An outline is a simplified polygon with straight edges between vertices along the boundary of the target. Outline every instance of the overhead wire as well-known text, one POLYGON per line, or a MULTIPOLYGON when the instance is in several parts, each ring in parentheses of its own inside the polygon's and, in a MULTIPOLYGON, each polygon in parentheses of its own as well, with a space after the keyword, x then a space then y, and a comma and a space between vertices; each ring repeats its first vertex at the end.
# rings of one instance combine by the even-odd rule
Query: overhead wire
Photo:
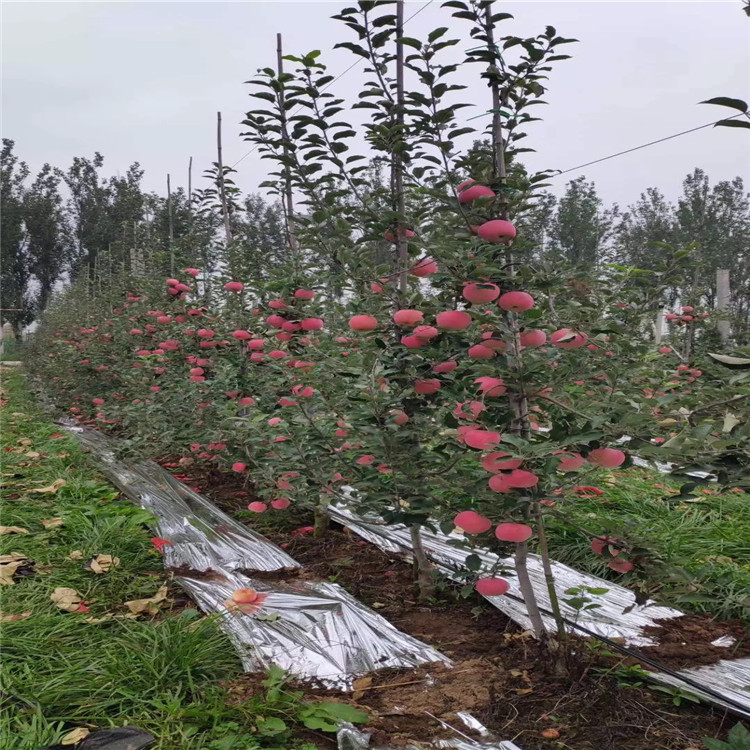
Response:
POLYGON ((555 174, 550 176, 550 179, 574 171, 620 156, 685 135, 709 127, 713 126, 724 120, 730 120, 742 116, 747 113, 740 113, 730 117, 708 123, 662 138, 628 149, 573 167, 560 171, 555 174))

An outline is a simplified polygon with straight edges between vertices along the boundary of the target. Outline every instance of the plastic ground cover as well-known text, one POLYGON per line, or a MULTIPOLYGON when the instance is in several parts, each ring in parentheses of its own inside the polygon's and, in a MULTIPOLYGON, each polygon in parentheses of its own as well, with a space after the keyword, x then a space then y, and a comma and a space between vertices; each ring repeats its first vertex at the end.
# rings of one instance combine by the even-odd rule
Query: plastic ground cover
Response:
MULTIPOLYGON (((324 582, 279 583, 252 579, 252 570, 271 571, 297 567, 301 565, 273 543, 234 520, 152 461, 143 461, 132 467, 116 457, 116 442, 96 430, 64 424, 95 459, 99 469, 125 495, 155 516, 155 532, 170 543, 164 546, 165 567, 174 571, 176 580, 205 613, 222 613, 221 627, 231 639, 247 671, 257 671, 275 664, 302 678, 315 679, 327 685, 349 690, 356 676, 385 667, 412 667, 431 662, 451 663, 442 653, 402 632, 335 584, 324 582), (254 613, 232 614, 225 604, 236 590, 250 588, 258 592, 262 603, 254 613)), ((487 739, 478 743, 453 726, 445 725, 456 733, 456 739, 437 741, 432 747, 459 750, 521 750, 513 743, 493 740, 481 723, 469 714, 460 713, 464 725, 487 739)), ((338 750, 389 750, 371 747, 368 733, 351 725, 343 725, 337 734, 338 750)))
MULTIPOLYGON (((589 629, 608 638, 620 638, 630 645, 641 646, 654 645, 653 640, 643 634, 643 628, 658 624, 655 620, 681 616, 681 611, 648 603, 637 606, 634 593, 624 587, 578 571, 561 563, 553 562, 552 566, 559 598, 565 599, 564 591, 572 587, 607 588, 606 594, 591 597, 599 608, 580 612, 561 601, 562 612, 565 617, 576 620, 589 629)), ((411 555, 412 545, 409 529, 405 526, 394 524, 387 525, 374 515, 357 515, 352 506, 329 506, 329 516, 387 552, 411 555)), ((460 533, 445 534, 423 530, 422 537, 425 551, 445 576, 465 581, 465 559, 468 553, 467 548, 459 546, 466 538, 460 533)), ((480 557, 481 566, 475 577, 492 573, 507 577, 511 585, 510 593, 520 597, 520 591, 515 580, 513 557, 503 558, 490 551, 474 547, 470 551, 480 557)), ((510 596, 491 596, 486 599, 525 629, 530 629, 531 625, 524 603, 510 596)), ((529 573, 540 607, 550 610, 549 596, 540 558, 530 553, 527 564, 529 573)), ((555 624, 552 617, 544 616, 546 626, 554 631, 555 624)))
POLYGON ((179 583, 205 612, 222 612, 221 626, 231 638, 247 671, 261 670, 275 664, 299 676, 347 690, 356 676, 381 668, 407 668, 438 661, 450 664, 450 660, 437 650, 404 633, 335 584, 315 581, 290 583, 253 579, 251 571, 270 571, 300 567, 299 563, 271 542, 238 523, 154 463, 146 460, 131 468, 115 456, 115 442, 93 429, 69 427, 84 446, 96 456, 99 469, 126 495, 156 517, 156 535, 172 544, 165 545, 165 566, 174 572, 179 583), (260 594, 256 611, 231 613, 225 604, 238 589, 252 589, 260 594))
MULTIPOLYGON (((632 647, 654 645, 654 641, 643 633, 643 627, 659 625, 658 620, 682 616, 682 612, 676 609, 659 606, 650 601, 637 606, 633 592, 612 582, 581 572, 561 563, 551 561, 562 614, 567 620, 575 622, 595 634, 611 639, 619 639, 632 647), (591 597, 599 607, 595 609, 579 612, 563 602, 565 589, 583 587, 608 589, 605 594, 591 597)), ((659 672, 652 672, 651 677, 655 682, 680 687, 710 702, 730 709, 735 713, 750 717, 750 659, 721 660, 713 665, 681 670, 676 673, 728 699, 731 705, 692 686, 688 687, 678 677, 659 672)), ((373 514, 358 514, 352 505, 331 505, 327 511, 331 519, 350 529, 382 550, 411 558, 413 550, 409 529, 404 525, 388 524, 373 514)), ((471 551, 480 557, 481 566, 475 577, 491 573, 505 577, 511 583, 510 596, 486 596, 488 601, 525 629, 532 628, 515 577, 513 557, 502 558, 488 550, 473 547, 471 551)), ((422 542, 427 554, 442 574, 451 579, 466 581, 465 561, 467 550, 458 546, 464 538, 460 533, 443 534, 422 529, 422 542)), ((532 585, 540 608, 550 611, 550 601, 540 557, 529 554, 527 565, 532 585)), ((553 633, 556 628, 553 617, 543 615, 546 627, 553 633)))

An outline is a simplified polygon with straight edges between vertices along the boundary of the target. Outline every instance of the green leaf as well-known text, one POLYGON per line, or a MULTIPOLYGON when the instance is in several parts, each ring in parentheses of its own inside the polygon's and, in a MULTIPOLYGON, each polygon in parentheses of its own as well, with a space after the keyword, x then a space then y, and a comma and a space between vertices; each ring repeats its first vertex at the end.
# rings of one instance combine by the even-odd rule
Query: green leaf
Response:
POLYGON ((281 719, 277 717, 259 717, 257 723, 258 734, 262 736, 273 736, 285 732, 288 728, 285 722, 281 719))
POLYGON ((420 51, 422 47, 422 43, 418 40, 413 38, 403 37, 399 40, 401 44, 414 48, 420 51))
POLYGON ((750 358, 746 357, 738 357, 714 353, 709 353, 709 356, 720 363, 730 367, 735 367, 742 368, 750 366, 750 358))
POLYGON ((730 731, 728 735, 728 742, 710 738, 704 738, 703 742, 708 750, 750 750, 750 731, 742 724, 738 722, 730 731))
POLYGON ((728 97, 717 97, 699 102, 702 104, 710 104, 732 108, 744 113, 748 111, 748 104, 742 100, 728 97))
POLYGON ((713 127, 724 127, 743 128, 750 129, 750 121, 735 119, 725 119, 727 120, 722 120, 715 123, 713 127))
POLYGON ((323 710, 331 716, 343 722, 358 723, 365 723, 368 719, 368 715, 347 704, 343 703, 326 701, 316 704, 316 708, 323 710))
POLYGON ((322 716, 314 714, 310 714, 302 717, 302 722, 306 728, 328 732, 333 732, 337 731, 338 725, 326 718, 322 716))

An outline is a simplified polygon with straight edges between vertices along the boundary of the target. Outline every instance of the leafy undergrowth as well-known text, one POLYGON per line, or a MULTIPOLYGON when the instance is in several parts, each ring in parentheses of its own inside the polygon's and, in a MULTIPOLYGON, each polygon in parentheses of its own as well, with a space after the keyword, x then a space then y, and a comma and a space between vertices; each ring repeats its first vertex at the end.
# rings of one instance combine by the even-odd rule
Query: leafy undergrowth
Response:
MULTIPOLYGON (((750 496, 742 491, 723 489, 711 484, 700 485, 691 491, 692 497, 680 497, 680 483, 654 471, 643 469, 631 469, 627 472, 609 472, 599 484, 603 495, 589 498, 582 497, 564 511, 568 520, 593 532, 623 538, 644 548, 661 563, 656 587, 650 592, 662 601, 693 611, 704 611, 723 619, 750 618, 750 496)), ((550 521, 550 548, 554 558, 582 570, 629 585, 629 577, 612 574, 603 558, 592 553, 587 537, 554 517, 550 521)))
POLYGON ((278 674, 241 705, 230 705, 222 681, 242 673, 235 652, 212 618, 204 618, 168 580, 145 524, 149 515, 128 502, 120 500, 116 491, 89 467, 76 442, 41 417, 29 399, 22 373, 6 368, 2 370, 2 442, 4 498, 1 541, 3 655, 0 730, 2 750, 34 750, 59 742, 77 727, 92 729, 135 724, 157 736, 156 750, 253 750, 257 748, 316 748, 293 729, 310 721, 324 729, 337 719, 328 706, 303 705, 278 674))

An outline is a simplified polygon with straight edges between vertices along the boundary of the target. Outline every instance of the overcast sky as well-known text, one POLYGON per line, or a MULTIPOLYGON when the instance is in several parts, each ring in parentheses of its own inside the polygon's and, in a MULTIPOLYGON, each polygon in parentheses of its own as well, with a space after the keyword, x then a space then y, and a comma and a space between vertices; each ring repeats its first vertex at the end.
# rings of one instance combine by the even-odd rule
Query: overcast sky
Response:
MULTIPOLYGON (((355 60, 349 52, 332 49, 335 42, 354 39, 346 27, 330 18, 346 2, 35 2, 2 2, 2 134, 16 141, 17 154, 36 170, 45 162, 66 167, 74 156, 103 153, 106 173, 124 172, 133 160, 146 169, 145 187, 164 192, 167 171, 175 184, 186 184, 188 157, 194 156, 194 178, 215 159, 215 116, 220 109, 225 122, 225 163, 234 164, 251 148, 239 136, 243 114, 252 104, 244 84, 259 67, 275 64, 275 34, 282 31, 287 54, 320 49, 331 73, 338 74, 355 60)), ((530 2, 497 2, 516 18, 501 25, 502 34, 532 35, 553 24, 561 35, 581 40, 560 50, 573 55, 574 59, 556 64, 541 122, 531 126, 528 144, 539 152, 524 158, 529 167, 564 169, 718 119, 725 111, 697 102, 720 95, 750 100, 750 20, 743 14, 740 0, 693 2, 613 2, 530 2)), ((750 174, 750 138, 745 130, 708 128, 556 179, 556 190, 580 173, 595 181, 605 202, 631 203, 648 186, 656 186, 675 199, 685 174, 700 165, 714 181, 750 174)), ((463 34, 466 22, 455 21, 436 1, 407 3, 407 17, 422 9, 407 25, 407 34, 423 38, 434 26, 449 25, 463 34)), ((461 97, 478 105, 466 118, 489 108, 478 66, 464 66, 460 79, 470 87, 461 97)), ((266 164, 252 154, 237 164, 239 186, 252 191, 265 176, 266 164)), ((362 82, 361 66, 343 76, 331 91, 353 98, 362 82)))

